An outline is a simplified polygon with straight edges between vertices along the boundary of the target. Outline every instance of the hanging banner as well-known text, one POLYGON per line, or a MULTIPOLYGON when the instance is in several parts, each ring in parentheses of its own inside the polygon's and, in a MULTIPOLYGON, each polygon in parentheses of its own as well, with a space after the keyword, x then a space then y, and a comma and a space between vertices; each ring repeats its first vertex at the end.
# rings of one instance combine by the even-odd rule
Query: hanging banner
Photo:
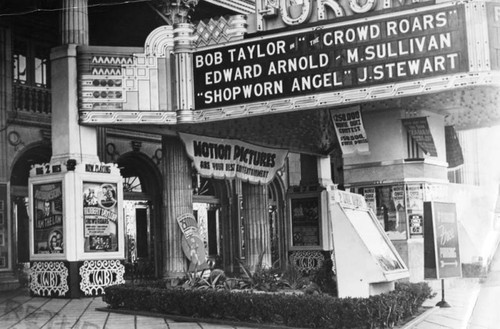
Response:
MULTIPOLYGON (((196 219, 191 213, 181 214, 177 219, 177 221, 181 230, 183 234, 183 238, 181 244, 183 251, 185 255, 191 262, 190 266, 190 270, 193 270, 199 265, 205 264, 207 260, 204 242, 202 241, 200 233, 196 219)), ((197 270, 202 269, 198 267, 197 270)))
POLYGON ((334 124, 337 137, 342 150, 343 155, 353 154, 357 152, 362 153, 369 152, 369 146, 362 120, 361 111, 357 108, 351 108, 347 111, 340 112, 334 111, 330 111, 332 119, 334 124))
POLYGON ((464 164, 464 160, 461 146, 457 135, 454 126, 445 126, 445 132, 446 154, 446 159, 448 163, 448 168, 456 168, 464 164))
POLYGON ((460 254, 459 249, 458 222, 457 224, 456 206, 454 203, 434 202, 424 202, 424 273, 426 279, 438 279, 456 277, 462 277, 460 254))
POLYGON ((412 138, 424 152, 432 156, 437 157, 437 153, 433 138, 429 128, 428 122, 426 117, 418 117, 414 118, 401 119, 403 124, 412 138))
POLYGON ((250 183, 263 184, 269 183, 274 177, 278 169, 283 167, 288 151, 257 146, 237 140, 215 138, 179 133, 179 135, 186 147, 186 151, 188 155, 193 161, 196 169, 202 177, 210 177, 218 179, 228 179, 239 178, 250 183))

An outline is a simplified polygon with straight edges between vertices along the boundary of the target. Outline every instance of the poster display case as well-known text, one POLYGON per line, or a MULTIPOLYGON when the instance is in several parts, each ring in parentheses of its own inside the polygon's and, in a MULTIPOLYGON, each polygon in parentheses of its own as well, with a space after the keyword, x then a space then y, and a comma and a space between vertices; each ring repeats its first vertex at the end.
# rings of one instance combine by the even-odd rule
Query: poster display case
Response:
POLYGON ((409 271, 369 205, 361 195, 338 190, 330 190, 329 195, 329 217, 332 229, 331 239, 333 240, 337 273, 337 280, 339 297, 363 297, 387 292, 393 289, 395 280, 409 277, 409 271))
POLYGON ((301 193, 299 192, 289 193, 290 229, 290 250, 331 250, 331 244, 328 238, 328 227, 326 217, 327 213, 326 204, 326 190, 317 190, 319 191, 301 193))
POLYGON ((68 297, 73 298, 85 295, 99 295, 104 293, 104 288, 110 285, 123 283, 125 248, 125 239, 122 206, 123 199, 122 178, 115 164, 73 164, 53 163, 37 165, 30 171, 29 188, 30 232, 30 291, 36 296, 68 297))
POLYGON ((114 178, 103 174, 94 174, 86 173, 81 175, 77 181, 76 187, 80 194, 80 202, 77 203, 77 212, 81 214, 82 222, 77 228, 77 254, 79 259, 104 259, 125 258, 125 238, 123 216, 121 209, 123 209, 122 201, 122 186, 121 177, 114 178))
POLYGON ((66 247, 67 236, 71 235, 66 221, 67 205, 64 199, 68 182, 63 175, 48 177, 42 177, 30 185, 29 193, 31 202, 30 205, 30 260, 37 260, 56 259, 63 260, 68 258, 66 247))

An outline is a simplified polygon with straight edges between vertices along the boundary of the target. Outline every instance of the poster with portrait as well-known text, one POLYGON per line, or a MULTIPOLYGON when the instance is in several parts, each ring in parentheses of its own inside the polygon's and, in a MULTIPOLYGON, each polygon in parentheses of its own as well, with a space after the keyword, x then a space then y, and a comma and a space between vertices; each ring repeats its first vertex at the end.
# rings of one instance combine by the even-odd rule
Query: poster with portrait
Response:
POLYGON ((62 182, 49 183, 33 185, 33 205, 34 225, 33 229, 34 249, 34 254, 53 254, 64 253, 63 222, 63 209, 62 186, 62 182))
POLYGON ((105 183, 83 182, 83 204, 84 226, 84 252, 103 252, 118 251, 118 216, 117 193, 117 185, 114 183, 105 183))

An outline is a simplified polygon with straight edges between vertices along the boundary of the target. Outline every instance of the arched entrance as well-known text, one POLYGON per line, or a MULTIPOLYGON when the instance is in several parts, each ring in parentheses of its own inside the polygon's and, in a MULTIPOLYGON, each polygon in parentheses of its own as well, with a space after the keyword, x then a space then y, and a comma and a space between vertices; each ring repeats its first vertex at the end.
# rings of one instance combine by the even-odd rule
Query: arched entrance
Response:
POLYGON ((49 163, 51 158, 52 152, 51 145, 44 143, 36 143, 26 147, 16 160, 14 160, 12 167, 10 179, 11 188, 10 189, 11 197, 12 223, 13 235, 16 240, 13 244, 12 262, 16 263, 25 263, 29 262, 29 219, 27 206, 28 200, 28 185, 29 173, 32 165, 36 164, 49 163))
POLYGON ((159 277, 161 266, 161 225, 160 221, 161 215, 161 175, 155 164, 144 154, 137 152, 131 152, 121 156, 117 162, 123 178, 125 231, 126 235, 126 248, 125 252, 128 266, 129 274, 135 277, 159 277))

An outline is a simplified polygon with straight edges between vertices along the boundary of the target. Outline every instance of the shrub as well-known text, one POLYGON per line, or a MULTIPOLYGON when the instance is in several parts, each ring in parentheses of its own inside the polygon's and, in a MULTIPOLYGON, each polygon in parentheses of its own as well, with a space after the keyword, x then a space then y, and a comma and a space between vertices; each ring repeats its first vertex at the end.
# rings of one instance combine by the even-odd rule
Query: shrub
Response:
POLYGON ((290 295, 279 293, 270 293, 232 292, 228 290, 164 288, 159 285, 154 287, 127 284, 107 287, 103 299, 111 308, 117 308, 146 311, 156 311, 164 314, 179 315, 198 318, 207 318, 312 328, 385 328, 394 326, 402 320, 414 314, 425 300, 433 296, 430 287, 425 283, 397 283, 395 291, 367 298, 337 298, 327 295, 290 295))

